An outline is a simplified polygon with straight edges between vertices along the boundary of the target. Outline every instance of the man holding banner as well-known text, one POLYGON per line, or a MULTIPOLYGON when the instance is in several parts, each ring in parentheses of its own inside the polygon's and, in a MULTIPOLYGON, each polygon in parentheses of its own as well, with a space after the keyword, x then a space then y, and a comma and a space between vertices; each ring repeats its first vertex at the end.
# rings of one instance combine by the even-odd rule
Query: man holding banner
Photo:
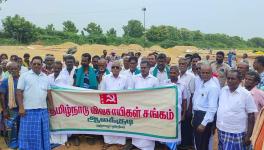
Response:
MULTIPOLYGON (((128 84, 127 79, 125 76, 120 75, 121 67, 121 65, 119 61, 114 61, 111 68, 112 74, 107 75, 103 77, 101 84, 100 90, 106 91, 117 90, 123 90, 127 89, 128 84)), ((104 135, 104 139, 105 145, 104 143, 103 150, 104 150, 108 149, 112 144, 118 144, 120 149, 120 150, 123 149, 124 146, 126 142, 126 138, 124 137, 118 136, 114 136, 104 135)))
MULTIPOLYGON (((158 79, 152 75, 150 73, 149 75, 150 66, 149 62, 145 61, 142 61, 140 65, 141 72, 142 73, 132 77, 132 82, 129 86, 130 89, 136 89, 149 88, 153 88, 158 87, 159 83, 158 79)), ((132 138, 132 144, 138 148, 142 150, 154 150, 155 146, 155 141, 142 139, 136 138, 132 138)))

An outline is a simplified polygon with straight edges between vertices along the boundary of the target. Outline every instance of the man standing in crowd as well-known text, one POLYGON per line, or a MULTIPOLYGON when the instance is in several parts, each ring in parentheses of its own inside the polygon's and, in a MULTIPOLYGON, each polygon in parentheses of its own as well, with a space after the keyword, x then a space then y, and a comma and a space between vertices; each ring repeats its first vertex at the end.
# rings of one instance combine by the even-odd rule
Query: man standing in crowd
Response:
POLYGON ((184 58, 180 58, 178 62, 179 62, 179 66, 180 72, 179 81, 184 84, 187 89, 187 110, 186 114, 185 119, 186 120, 182 121, 181 128, 182 141, 180 147, 184 149, 189 148, 193 146, 193 129, 191 124, 192 116, 192 99, 195 88, 195 76, 192 74, 187 72, 188 64, 188 59, 184 58))
POLYGON ((75 60, 74 56, 70 55, 66 55, 68 56, 64 56, 66 57, 64 58, 66 67, 62 69, 61 74, 66 81, 67 83, 67 85, 72 86, 74 81, 73 77, 74 75, 75 70, 76 68, 74 64, 75 64, 75 60))
POLYGON ((107 50, 103 50, 103 55, 100 57, 106 59, 107 55, 107 50))
POLYGON ((18 57, 17 60, 17 62, 19 66, 19 71, 20 75, 21 75, 29 70, 28 69, 28 68, 23 66, 23 61, 21 57, 18 57))
POLYGON ((7 143, 8 147, 14 149, 18 148, 18 137, 19 121, 20 119, 18 113, 18 107, 17 98, 15 94, 15 93, 17 89, 17 84, 19 77, 19 68, 17 63, 15 62, 11 62, 8 66, 11 75, 7 78, 3 80, 0 86, 0 92, 3 115, 5 119, 5 123, 8 128, 11 129, 9 134, 7 134, 11 136, 9 137, 8 138, 7 143))
POLYGON ((98 69, 96 73, 97 80, 98 82, 98 89, 100 89, 99 87, 100 87, 102 79, 103 79, 103 77, 110 74, 109 70, 105 67, 107 67, 107 61, 105 59, 101 58, 98 62, 98 69))
POLYGON ((23 65, 25 67, 30 68, 30 54, 29 53, 25 53, 23 57, 24 58, 23 65))
POLYGON ((19 149, 42 149, 47 150, 51 149, 50 146, 50 134, 49 119, 49 115, 47 107, 47 100, 48 98, 49 109, 53 111, 53 102, 50 87, 49 79, 45 74, 41 72, 42 62, 42 58, 38 56, 34 56, 31 62, 32 70, 29 71, 21 76, 19 79, 17 87, 17 96, 19 107, 20 122, 19 135, 19 149))
POLYGON ((240 64, 239 62, 237 66, 238 72, 239 70, 242 76, 241 86, 244 87, 245 83, 245 76, 246 74, 249 70, 249 65, 248 64, 244 62, 240 62, 240 64))
MULTIPOLYGON (((98 87, 98 84, 96 76, 96 74, 94 71, 93 67, 89 66, 89 65, 91 61, 91 55, 88 53, 84 53, 83 55, 82 53, 81 63, 81 67, 77 69, 76 70, 74 76, 73 75, 74 81, 74 86, 89 89, 95 89, 95 91, 98 87)), ((76 136, 74 136, 74 144, 75 146, 79 146, 80 144, 80 140, 78 135, 76 136)), ((90 142, 91 144, 95 143, 95 138, 91 136, 89 136, 90 142)), ((88 141, 88 138, 87 139, 88 141)))
POLYGON ((228 149, 246 150, 247 146, 249 146, 250 142, 250 138, 252 134, 253 129, 255 120, 254 113, 256 113, 257 109, 252 96, 249 91, 244 88, 239 86, 242 78, 241 73, 237 70, 230 70, 227 75, 227 86, 223 87, 219 98, 219 105, 217 113, 217 118, 218 138, 219 142, 218 147, 219 150, 230 150, 228 149))
MULTIPOLYGON (((148 61, 142 61, 140 65, 141 73, 132 77, 132 82, 129 83, 129 89, 133 89, 150 88, 154 88, 158 86, 159 84, 159 83, 158 79, 149 73, 150 67, 150 65, 148 61)), ((155 146, 155 141, 142 139, 136 138, 132 138, 132 144, 138 148, 144 150, 154 150, 155 146)), ((130 145, 132 147, 130 147, 126 149, 131 149, 134 147, 130 145)))
POLYGON ((195 77, 197 74, 196 66, 197 64, 201 59, 202 58, 198 55, 200 54, 195 53, 192 55, 191 62, 191 69, 188 70, 188 72, 192 73, 195 77))
POLYGON ((239 62, 243 62, 249 65, 248 57, 247 53, 244 53, 241 61, 239 62))
POLYGON ((96 55, 92 57, 92 63, 95 73, 97 71, 98 67, 98 60, 101 58, 97 55, 96 55))
POLYGON ((2 78, 2 79, 7 78, 8 78, 9 74, 7 67, 8 60, 4 59, 4 61, 3 59, 1 63, 2 69, 2 76, 1 74, 2 78))
POLYGON ((126 78, 130 78, 134 75, 136 75, 140 74, 140 71, 137 67, 138 62, 138 58, 134 56, 131 56, 129 59, 129 70, 128 70, 124 72, 124 76, 128 77, 126 78))
MULTIPOLYGON (((120 73, 121 69, 121 65, 119 61, 114 61, 112 65, 112 74, 106 75, 103 79, 100 85, 100 90, 108 91, 115 90, 124 90, 128 88, 128 84, 127 79, 126 77, 121 75, 120 73)), ((114 136, 104 135, 104 141, 105 143, 103 147, 104 150, 108 149, 113 144, 118 144, 120 150, 121 149, 124 147, 124 146, 126 142, 126 137, 114 136)))
POLYGON ((120 73, 122 74, 126 71, 129 70, 129 56, 124 56, 123 59, 123 65, 122 69, 120 73))
POLYGON ((74 78, 74 86, 83 88, 92 89, 97 89, 98 84, 96 79, 96 75, 93 68, 90 66, 89 65, 91 61, 91 55, 88 53, 84 53, 83 55, 82 53, 81 64, 82 66, 80 68, 75 71, 74 78))
POLYGON ((60 85, 67 85, 68 83, 66 79, 63 78, 65 77, 60 74, 62 69, 62 65, 64 65, 59 61, 55 61, 53 65, 53 73, 48 76, 50 81, 51 86, 60 85))
MULTIPOLYGON (((172 85, 176 85, 178 89, 178 107, 179 121, 180 119, 179 125, 184 119, 185 121, 185 117, 187 108, 187 90, 183 83, 182 83, 178 80, 179 74, 180 76, 179 70, 177 66, 171 66, 170 69, 170 79, 168 79, 164 81, 164 85, 168 86, 172 85)), ((177 149, 177 145, 181 143, 181 137, 180 135, 179 141, 177 141, 174 143, 166 143, 166 144, 171 150, 175 150, 177 149)), ((180 126, 178 131, 180 134, 181 135, 181 128, 180 126)))
POLYGON ((254 62, 253 65, 254 69, 259 73, 261 80, 257 87, 260 88, 264 86, 264 56, 259 56, 257 57, 256 57, 254 62))
POLYGON ((157 65, 151 73, 154 77, 158 78, 159 82, 159 84, 162 84, 165 80, 169 79, 169 72, 170 72, 168 67, 166 65, 166 55, 162 53, 158 55, 157 58, 157 65))
POLYGON ((150 63, 151 69, 150 67, 150 72, 152 72, 156 66, 156 55, 154 53, 150 53, 147 58, 149 63, 150 63))
POLYGON ((221 88, 225 86, 226 82, 227 73, 230 69, 231 68, 227 65, 229 64, 224 63, 224 52, 220 51, 219 50, 216 54, 216 62, 212 63, 211 65, 213 73, 217 74, 217 76, 219 80, 221 88))
POLYGON ((55 57, 52 55, 48 54, 48 56, 47 54, 44 61, 45 65, 42 67, 41 71, 47 75, 54 73, 53 72, 53 65, 55 61, 55 57))
POLYGON ((192 123, 194 130, 194 136, 195 146, 197 150, 208 150, 209 139, 210 139, 211 134, 211 130, 213 123, 216 111, 217 111, 217 106, 219 94, 219 90, 218 86, 212 78, 212 70, 210 66, 208 65, 201 65, 201 70, 200 74, 202 81, 202 83, 198 85, 195 85, 195 90, 192 101, 193 103, 193 112, 194 112, 193 116, 192 123))
MULTIPOLYGON (((250 90, 251 95, 252 95, 258 110, 259 112, 264 106, 264 92, 261 90, 257 89, 257 87, 255 87, 259 84, 260 80, 260 77, 257 72, 251 71, 247 73, 246 72, 245 81, 245 87, 249 92, 250 90)), ((257 112, 255 116, 256 118, 257 114, 257 112)))

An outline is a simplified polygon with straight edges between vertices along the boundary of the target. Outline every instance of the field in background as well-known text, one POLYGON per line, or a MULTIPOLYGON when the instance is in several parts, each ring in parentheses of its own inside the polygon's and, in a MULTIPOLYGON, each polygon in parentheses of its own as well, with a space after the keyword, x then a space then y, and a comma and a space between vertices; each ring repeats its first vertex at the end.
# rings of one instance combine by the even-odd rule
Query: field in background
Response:
MULTIPOLYGON (((195 47, 191 46, 176 46, 172 48, 165 49, 158 46, 154 46, 149 48, 145 48, 145 49, 140 46, 135 44, 115 46, 97 45, 99 44, 89 45, 87 44, 83 45, 79 45, 72 43, 68 42, 60 45, 46 46, 39 45, 19 46, 0 46, 0 54, 5 53, 9 56, 15 54, 21 57, 22 57, 24 53, 28 53, 31 55, 31 59, 34 56, 39 55, 44 57, 46 53, 47 54, 53 54, 56 58, 58 60, 62 60, 62 56, 68 49, 69 48, 76 46, 78 51, 77 52, 74 56, 75 56, 77 60, 80 60, 81 57, 80 57, 82 53, 88 52, 89 53, 93 56, 93 55, 97 55, 101 56, 104 49, 108 51, 108 55, 113 50, 119 55, 123 54, 121 53, 126 53, 130 51, 137 52, 141 52, 142 56, 146 56, 150 53, 153 52, 164 53, 172 58, 171 63, 172 64, 177 64, 177 62, 178 58, 182 57, 187 53, 192 53, 196 52, 200 54, 204 59, 205 55, 209 54, 209 51, 205 50, 201 50, 195 47)), ((252 62, 252 58, 256 57, 258 55, 251 52, 253 51, 247 50, 237 50, 237 54, 239 59, 244 54, 242 53, 247 53, 251 59, 251 63, 252 62)), ((3 149, 7 149, 4 143, 3 139, 0 138, 0 150, 3 149)), ((97 145, 97 147, 91 147, 89 148, 97 149, 101 149, 101 145, 97 145)), ((89 145, 85 144, 81 146, 85 149, 89 145)), ((82 149, 81 147, 77 147, 73 148, 69 148, 73 150, 76 148, 77 149, 82 149)), ((212 55, 210 59, 215 60, 214 55, 212 55)), ((214 54, 219 50, 214 50, 213 53, 214 54)))

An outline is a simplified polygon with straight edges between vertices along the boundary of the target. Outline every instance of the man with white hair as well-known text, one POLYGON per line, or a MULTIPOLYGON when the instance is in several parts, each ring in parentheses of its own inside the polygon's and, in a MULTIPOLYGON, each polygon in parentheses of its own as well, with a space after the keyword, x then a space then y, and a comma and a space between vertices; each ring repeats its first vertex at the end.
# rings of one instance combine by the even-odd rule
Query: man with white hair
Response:
MULTIPOLYGON (((119 61, 114 61, 112 65, 111 70, 112 74, 109 74, 103 77, 102 81, 100 85, 100 90, 108 91, 115 90, 123 90, 127 89, 128 85, 127 78, 124 76, 120 74, 121 69, 121 65, 119 61)), ((114 144, 118 144, 120 148, 124 147, 126 140, 126 138, 125 137, 115 136, 104 135, 104 139, 105 145, 104 143, 103 149, 107 149, 108 148, 114 144)))

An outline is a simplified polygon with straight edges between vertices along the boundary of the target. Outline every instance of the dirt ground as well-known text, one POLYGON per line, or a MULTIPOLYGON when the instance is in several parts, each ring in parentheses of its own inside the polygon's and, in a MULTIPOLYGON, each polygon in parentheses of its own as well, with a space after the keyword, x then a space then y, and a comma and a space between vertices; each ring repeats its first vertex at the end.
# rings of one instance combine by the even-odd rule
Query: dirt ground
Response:
MULTIPOLYGON (((171 64, 177 64, 178 59, 183 56, 187 53, 192 53, 196 52, 200 54, 204 58, 210 51, 199 49, 195 47, 189 46, 177 46, 168 49, 164 49, 158 46, 154 46, 149 48, 145 48, 145 49, 138 45, 133 44, 127 45, 114 46, 96 45, 98 44, 90 45, 87 44, 83 45, 79 45, 72 43, 65 43, 60 45, 46 46, 39 45, 19 46, 0 46, 0 54, 5 53, 9 56, 15 54, 22 57, 25 52, 30 53, 31 57, 38 55, 43 56, 46 54, 53 54, 57 60, 62 60, 62 56, 67 50, 69 48, 76 46, 78 51, 74 56, 79 60, 82 53, 87 52, 93 55, 97 55, 101 56, 103 50, 107 50, 109 55, 113 50, 119 55, 120 55, 129 51, 137 52, 141 52, 143 56, 147 56, 151 52, 165 53, 166 55, 171 57, 171 64)), ((96 145, 88 145, 84 139, 79 147, 74 146, 66 147, 60 147, 56 150, 65 150, 63 149, 72 150, 86 150, 84 149, 100 150, 102 147, 102 142, 98 141, 96 145)), ((237 57, 240 59, 243 53, 247 53, 251 59, 257 56, 256 54, 252 53, 252 50, 237 50, 237 57)), ((4 139, 0 138, 0 150, 1 148, 5 150, 8 149, 4 143, 4 139)), ((211 60, 215 60, 215 56, 211 54, 211 60)), ((214 55, 218 50, 213 50, 214 55)), ((217 144, 214 144, 215 150, 217 149, 216 146, 217 144)), ((216 143, 217 139, 215 136, 214 140, 216 143)), ((116 149, 114 146, 112 149, 116 149)))

